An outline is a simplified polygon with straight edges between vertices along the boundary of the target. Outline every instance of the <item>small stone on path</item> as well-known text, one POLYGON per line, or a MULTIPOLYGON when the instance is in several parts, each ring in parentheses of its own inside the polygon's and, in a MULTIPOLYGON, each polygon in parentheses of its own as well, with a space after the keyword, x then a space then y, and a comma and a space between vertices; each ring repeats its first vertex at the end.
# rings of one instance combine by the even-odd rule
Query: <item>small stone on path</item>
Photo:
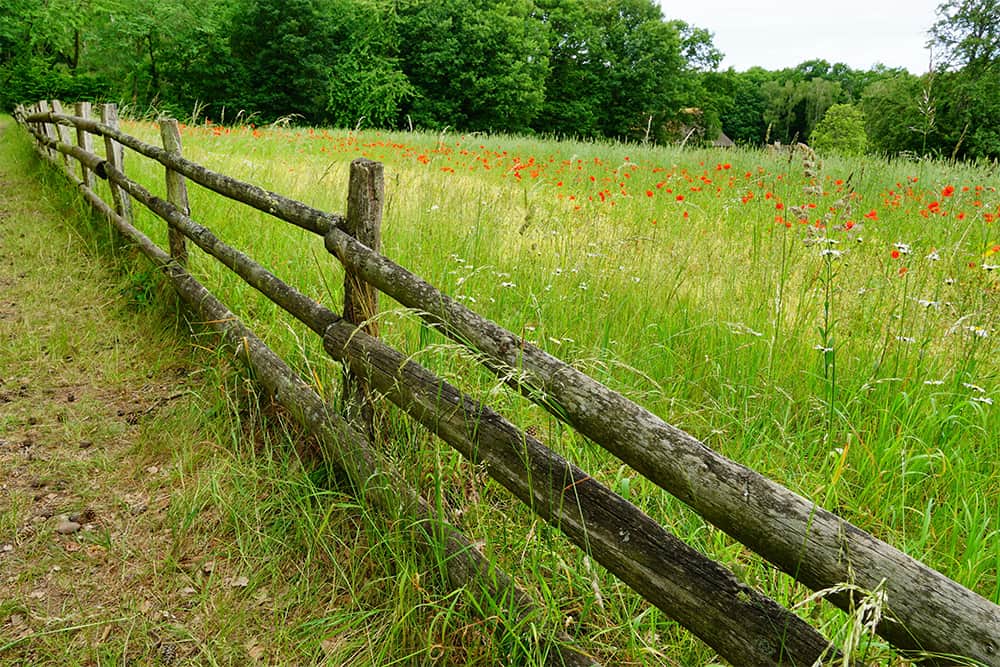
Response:
POLYGON ((59 533, 65 535, 76 533, 81 529, 81 524, 65 519, 58 523, 55 529, 59 533))

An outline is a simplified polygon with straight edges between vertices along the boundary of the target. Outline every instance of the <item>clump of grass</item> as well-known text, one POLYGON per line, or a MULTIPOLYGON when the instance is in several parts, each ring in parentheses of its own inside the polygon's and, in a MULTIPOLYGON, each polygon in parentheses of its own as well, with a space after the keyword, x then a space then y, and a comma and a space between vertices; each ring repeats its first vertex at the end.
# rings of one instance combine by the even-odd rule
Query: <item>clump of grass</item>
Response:
MULTIPOLYGON (((488 316, 627 395, 729 456, 812 498, 991 599, 998 600, 996 517, 997 439, 997 274, 992 267, 1000 199, 981 171, 955 164, 886 162, 780 155, 751 150, 687 150, 599 143, 549 142, 531 138, 273 128, 184 127, 185 152, 189 158, 328 210, 343 210, 348 162, 361 155, 386 163, 385 253, 488 316)), ((391 419, 391 451, 413 482, 439 503, 462 507, 464 525, 504 567, 526 582, 609 662, 638 661, 660 649, 679 662, 708 662, 711 655, 586 558, 458 457, 397 416, 391 419)), ((691 543, 738 569, 746 579, 790 606, 807 598, 807 591, 781 577, 608 455, 509 391, 405 311, 388 302, 381 324, 385 339, 522 423, 536 426, 545 442, 626 495, 691 543)), ((343 275, 316 238, 192 187, 192 214, 307 293, 336 308, 343 275)), ((339 372, 302 328, 282 321, 274 307, 195 252, 192 269, 332 398, 338 392, 339 372)), ((457 602, 428 595, 436 629, 480 624, 452 611, 457 602)), ((393 631, 427 640, 419 625, 427 616, 392 616, 393 631)), ((139 163, 132 173, 159 189, 160 168, 139 163)), ((334 616, 355 629, 369 617, 359 608, 334 616)), ((851 621, 821 608, 823 627, 845 628, 851 621)), ((139 225, 165 243, 163 224, 141 215, 139 225)), ((133 122, 131 132, 153 139, 155 127, 133 122)), ((409 580, 399 600, 428 589, 409 580)), ((402 542, 391 541, 379 558, 391 560, 402 542)), ((342 655, 354 655, 355 644, 347 640, 342 655)))

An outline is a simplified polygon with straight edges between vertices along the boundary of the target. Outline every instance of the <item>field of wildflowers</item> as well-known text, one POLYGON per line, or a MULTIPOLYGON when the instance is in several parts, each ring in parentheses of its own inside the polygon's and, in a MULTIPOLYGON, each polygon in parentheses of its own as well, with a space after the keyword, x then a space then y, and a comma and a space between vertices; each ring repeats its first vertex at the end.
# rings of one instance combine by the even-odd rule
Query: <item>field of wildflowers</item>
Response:
MULTIPOLYGON (((806 147, 760 150, 704 150, 556 141, 509 136, 369 132, 200 125, 181 129, 187 158, 330 211, 345 209, 348 163, 360 155, 385 163, 387 195, 382 252, 477 310, 649 408, 725 455, 758 470, 911 554, 997 603, 1000 597, 1000 356, 1000 175, 995 166, 982 168, 941 162, 819 158, 806 147)), ((398 418, 389 422, 389 447, 427 493, 464 507, 465 529, 519 579, 547 578, 543 593, 579 633, 617 664, 658 656, 691 665, 711 661, 710 653, 563 542, 473 469, 398 418)), ((620 463, 479 371, 464 352, 385 299, 381 327, 387 341, 499 409, 692 543, 787 605, 803 602, 810 592, 779 574, 620 463)), ((192 216, 314 298, 335 305, 340 301, 342 271, 316 238, 191 186, 192 216)), ((340 372, 301 330, 281 319, 271 305, 194 253, 194 270, 322 390, 334 395, 340 372)), ((803 607, 835 641, 847 631, 843 616, 811 601, 803 607)), ((162 193, 161 170, 132 160, 128 171, 162 193)), ((166 232, 158 221, 140 215, 139 225, 165 246, 166 232)), ((155 142, 156 126, 135 122, 125 130, 155 142)), ((870 657, 883 650, 877 641, 866 647, 870 657)))

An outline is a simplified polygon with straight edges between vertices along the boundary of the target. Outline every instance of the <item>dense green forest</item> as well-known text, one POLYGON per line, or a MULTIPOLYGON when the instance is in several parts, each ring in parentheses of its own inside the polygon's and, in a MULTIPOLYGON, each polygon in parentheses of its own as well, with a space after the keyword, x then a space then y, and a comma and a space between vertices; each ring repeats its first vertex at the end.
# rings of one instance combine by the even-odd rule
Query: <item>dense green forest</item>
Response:
POLYGON ((817 59, 784 70, 719 71, 722 58, 708 30, 668 18, 653 0, 125 0, 0 0, 0 103, 6 110, 19 102, 46 98, 111 100, 126 104, 136 113, 159 112, 224 121, 272 122, 278 119, 318 125, 499 131, 647 141, 712 141, 722 132, 740 144, 805 141, 845 152, 932 155, 965 159, 1000 158, 1000 0, 948 0, 942 4, 928 34, 938 65, 922 76, 884 67, 863 71, 817 59))

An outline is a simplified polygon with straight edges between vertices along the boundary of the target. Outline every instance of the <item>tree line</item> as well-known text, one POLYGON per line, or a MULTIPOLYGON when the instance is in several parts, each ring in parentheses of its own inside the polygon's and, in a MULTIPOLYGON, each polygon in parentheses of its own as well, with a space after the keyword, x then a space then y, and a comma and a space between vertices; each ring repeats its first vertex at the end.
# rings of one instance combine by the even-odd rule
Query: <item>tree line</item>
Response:
POLYGON ((842 151, 925 154, 968 159, 1000 157, 1000 0, 947 0, 928 34, 940 62, 923 76, 880 66, 864 71, 817 59, 781 70, 719 71, 722 56, 707 30, 665 17, 654 0, 157 0, 0 0, 0 103, 6 110, 19 102, 53 97, 118 101, 141 113, 151 109, 187 118, 196 115, 222 121, 240 118, 263 124, 281 119, 315 125, 519 132, 571 137, 655 141, 711 141, 723 133, 739 144, 810 141, 842 151))

